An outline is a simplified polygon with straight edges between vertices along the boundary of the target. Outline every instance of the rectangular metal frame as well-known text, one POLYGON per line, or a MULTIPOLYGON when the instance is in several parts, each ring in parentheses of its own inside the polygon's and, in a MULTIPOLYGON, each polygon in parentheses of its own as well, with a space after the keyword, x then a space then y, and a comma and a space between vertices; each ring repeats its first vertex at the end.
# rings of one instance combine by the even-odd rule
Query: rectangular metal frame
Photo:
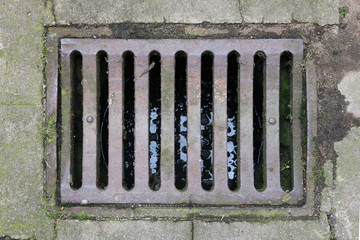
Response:
MULTIPOLYGON (((104 191, 92 188, 90 192, 79 190, 75 201, 70 199, 66 194, 72 194, 73 190, 64 186, 60 195, 60 188, 59 179, 57 174, 59 169, 64 169, 64 165, 57 164, 57 160, 60 155, 61 151, 57 154, 59 150, 59 145, 49 140, 46 146, 47 159, 46 178, 46 189, 50 197, 57 200, 58 204, 69 202, 75 203, 81 203, 82 200, 86 199, 88 203, 124 203, 125 209, 119 210, 116 215, 121 216, 125 216, 134 211, 130 209, 126 210, 127 203, 132 203, 143 209, 141 214, 137 213, 139 217, 158 216, 164 217, 169 216, 184 216, 184 214, 179 214, 179 210, 183 212, 181 203, 188 205, 190 198, 192 207, 199 205, 194 210, 201 214, 225 215, 230 214, 236 209, 240 209, 244 215, 252 215, 255 211, 259 211, 263 212, 264 206, 269 205, 275 206, 284 203, 285 209, 268 209, 265 215, 271 214, 275 212, 282 216, 311 216, 313 209, 313 197, 314 179, 310 179, 312 174, 307 174, 305 179, 303 173, 301 158, 298 158, 300 163, 294 172, 296 176, 294 180, 302 183, 290 193, 285 193, 279 188, 277 183, 270 179, 270 182, 274 182, 268 190, 261 192, 251 190, 243 192, 243 185, 238 192, 219 192, 213 193, 202 190, 194 197, 193 193, 185 194, 179 191, 171 197, 165 196, 169 194, 159 192, 154 193, 150 192, 146 192, 127 200, 124 194, 130 194, 130 192, 121 190, 117 192, 115 185, 121 186, 121 178, 119 178, 119 184, 110 183, 108 189, 104 191), (152 197, 160 193, 160 197, 165 197, 166 201, 160 200, 157 196, 155 201, 152 197), (201 206, 214 204, 214 207, 202 210, 201 206), (251 210, 241 209, 247 204, 251 204, 251 210), (305 198, 300 207, 296 205, 303 197, 305 198), (109 191, 105 197, 104 192, 112 188, 113 196, 109 191), (168 204, 175 203, 174 207, 168 204), (217 199, 216 203, 211 199, 217 199), (224 207, 218 208, 219 204, 224 207), (92 199, 91 196, 98 196, 92 199), (292 207, 291 208, 291 204, 296 204, 292 207), (161 211, 157 210, 160 206, 161 211), (303 179, 307 181, 303 183, 303 179)), ((298 95, 297 104, 301 105, 302 92, 301 67, 304 66, 302 58, 303 51, 302 42, 299 40, 280 40, 281 44, 276 43, 277 40, 245 40, 233 39, 228 41, 233 44, 218 45, 220 40, 201 40, 214 44, 212 48, 202 48, 195 44, 194 51, 199 56, 203 50, 209 50, 213 52, 215 56, 223 56, 233 50, 238 50, 243 60, 241 62, 241 79, 247 74, 244 66, 251 64, 250 57, 257 51, 264 51, 269 58, 268 65, 276 59, 275 55, 287 50, 294 54, 294 61, 298 55, 299 63, 295 69, 295 75, 298 70, 298 80, 300 95, 294 92, 294 96, 298 95), (288 45, 290 42, 296 46, 288 45)), ((79 29, 63 28, 51 28, 46 45, 47 49, 47 57, 48 61, 46 69, 47 86, 46 113, 46 121, 48 122, 56 116, 62 116, 58 112, 58 60, 60 56, 57 51, 60 47, 60 39, 65 36, 80 37, 78 36, 91 37, 94 32, 106 36, 107 27, 92 28, 88 35, 79 29)), ((307 113, 307 147, 306 172, 309 173, 309 170, 313 164, 310 150, 314 148, 312 140, 316 133, 316 72, 313 65, 308 63, 306 67, 307 113)), ((98 49, 107 51, 109 55, 113 54, 115 59, 122 55, 113 48, 107 48, 106 45, 93 49, 92 43, 98 41, 94 39, 64 39, 62 44, 69 44, 66 48, 67 54, 74 48, 74 42, 81 42, 83 47, 76 47, 76 50, 86 54, 96 54, 98 49)), ((187 51, 188 40, 131 40, 140 43, 150 43, 164 45, 164 42, 175 41, 179 43, 183 47, 175 49, 187 51)), ((111 209, 108 210, 101 207, 99 208, 87 208, 86 211, 104 216, 113 215, 111 209)), ((219 73, 215 69, 214 76, 215 86, 218 81, 224 81, 225 77, 219 77, 225 69, 215 61, 215 67, 219 65, 219 73)), ((224 96, 224 87, 221 91, 214 91, 215 100, 213 104, 222 104, 220 98, 224 96)), ((154 49, 150 48, 143 51, 143 57, 154 49)), ((75 206, 70 208, 75 212, 84 208, 75 206)), ((241 99, 246 98, 250 94, 242 92, 241 99)), ((120 41, 113 39, 100 39, 107 42, 120 41)), ((165 57, 163 50, 161 47, 156 49, 165 57)), ((112 77, 110 72, 110 81, 118 81, 116 77, 112 77)), ((240 169, 246 169, 246 165, 241 163, 240 169)), ((137 48, 135 45, 131 47, 135 53, 137 48)), ((241 87, 246 87, 246 81, 241 81, 244 86, 241 87)), ((191 75, 189 72, 189 85, 191 81, 191 75)), ((192 161, 197 171, 195 160, 192 161)), ((120 40, 125 43, 128 40, 120 40)), ((217 143, 215 137, 215 149, 217 143)), ((294 154, 300 153, 294 150, 294 154)), ((248 73, 248 80, 250 77, 250 73, 248 73)), ((240 174, 242 180, 244 175, 240 174)), ((136 57, 142 54, 135 54, 136 57)), ((144 75, 141 77, 147 80, 144 75)), ((199 148, 192 151, 199 151, 199 148)), ((298 123, 299 131, 301 127, 298 123)), ((171 184, 167 184, 169 189, 171 184)), ((241 146, 245 143, 240 142, 241 146)), ((270 172, 269 167, 266 171, 270 172)), ((219 126, 220 129, 225 126, 219 126)), ((125 47, 130 50, 129 46, 125 47)), ((61 124, 62 120, 58 119, 61 124)), ((189 93, 189 97, 193 93, 189 93)), ((301 142, 297 143, 301 146, 301 142)), ((189 150, 189 157, 191 153, 189 150)))
POLYGON ((227 205, 250 204, 264 204, 283 203, 285 193, 288 199, 287 203, 294 204, 303 198, 303 185, 300 110, 302 97, 302 75, 300 67, 303 59, 303 47, 302 40, 286 39, 249 40, 231 39, 201 40, 184 40, 168 39, 164 40, 82 39, 61 39, 61 90, 67 93, 62 98, 62 149, 71 149, 70 122, 71 111, 70 98, 71 89, 70 66, 70 56, 73 51, 81 52, 83 59, 83 89, 84 94, 83 115, 83 174, 82 187, 76 191, 70 187, 70 151, 61 151, 61 201, 65 203, 132 203, 174 204, 223 204, 227 205), (174 101, 174 58, 177 51, 184 51, 188 56, 188 152, 188 184, 185 190, 176 190, 174 182, 174 141, 173 137, 174 101), (204 190, 201 186, 200 151, 200 91, 201 79, 200 74, 201 54, 207 50, 214 53, 214 188, 209 191, 204 190), (279 116, 280 55, 287 50, 293 54, 293 172, 294 189, 287 194, 280 187, 279 116), (149 53, 154 50, 158 51, 162 57, 162 110, 161 187, 158 191, 151 190, 148 183, 149 162, 148 149, 148 84, 149 53), (239 190, 231 191, 227 186, 227 157, 226 146, 227 124, 226 120, 227 64, 227 55, 232 51, 237 51, 240 55, 240 111, 239 115, 240 121, 240 171, 241 185, 239 190), (88 123, 85 118, 90 115, 96 120, 96 56, 99 51, 104 51, 108 54, 109 74, 109 92, 112 97, 109 106, 109 184, 106 189, 97 189, 96 184, 96 122, 88 123), (266 121, 265 147, 266 151, 266 189, 261 192, 254 189, 253 154, 253 130, 252 126, 253 116, 253 76, 254 54, 261 50, 266 56, 266 114, 265 119, 274 118, 278 121, 274 125, 266 121), (122 95, 122 54, 129 50, 135 54, 135 187, 130 190, 123 188, 122 183, 122 95))

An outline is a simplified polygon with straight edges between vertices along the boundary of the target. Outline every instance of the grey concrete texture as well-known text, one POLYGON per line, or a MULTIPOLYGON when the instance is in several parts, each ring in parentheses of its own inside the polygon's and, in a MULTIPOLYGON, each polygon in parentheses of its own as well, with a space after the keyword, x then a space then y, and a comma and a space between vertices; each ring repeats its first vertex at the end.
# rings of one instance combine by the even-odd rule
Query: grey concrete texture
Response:
MULTIPOLYGON (((360 127, 353 127, 344 139, 335 144, 337 155, 336 164, 330 161, 325 162, 325 187, 322 192, 321 214, 319 219, 311 220, 257 222, 236 222, 228 223, 195 221, 193 231, 191 222, 153 221, 97 221, 57 220, 55 224, 53 219, 47 216, 43 202, 43 173, 42 108, 41 104, 43 81, 43 41, 44 25, 65 24, 101 24, 125 22, 136 22, 161 23, 165 22, 182 23, 201 23, 205 21, 213 23, 273 23, 310 22, 322 25, 339 23, 338 0, 299 0, 295 1, 281 0, 268 1, 250 0, 201 1, 197 0, 175 1, 156 0, 150 1, 70 0, 0 0, 0 238, 6 235, 16 239, 52 239, 55 235, 59 239, 192 239, 192 235, 197 239, 326 239, 330 234, 330 228, 325 214, 334 211, 336 235, 338 239, 358 239, 359 207, 359 165, 360 127), (333 183, 333 168, 337 169, 333 183)), ((360 88, 360 65, 357 71, 349 72, 342 80, 339 89, 349 103, 348 110, 356 117, 360 117, 360 100, 356 90, 360 88)), ((343 22, 350 25, 351 21, 355 22, 360 11, 358 0, 346 0, 341 3, 350 7, 350 14, 343 22)), ((191 33, 200 34, 196 27, 189 26, 187 30, 191 33)))
MULTIPOLYGON (((360 193, 360 149, 360 127, 356 125, 351 128, 346 137, 334 144, 334 147, 337 154, 336 162, 335 183, 334 181, 335 190, 333 193, 333 203, 332 207, 334 211, 335 219, 335 235, 338 240, 359 239, 360 193)), ((347 71, 343 76, 338 86, 339 90, 344 97, 347 104, 346 108, 348 113, 359 119, 360 115, 360 100, 359 96, 360 80, 360 65, 359 61, 355 61, 351 71, 347 71)), ((359 30, 360 6, 358 1, 344 0, 342 4, 348 8, 343 24, 348 26, 349 31, 352 31, 358 42, 359 30)), ((352 41, 344 43, 348 46, 358 45, 356 41, 352 41)), ((357 51, 355 56, 359 56, 359 51, 357 51)))
POLYGON ((313 221, 273 221, 265 223, 257 222, 240 222, 226 223, 212 222, 194 221, 194 240, 201 240, 205 239, 209 240, 223 239, 232 240, 250 240, 254 239, 259 240, 288 240, 295 239, 320 240, 327 239, 330 234, 329 226, 327 223, 327 218, 325 214, 322 214, 319 220, 313 221))
POLYGON ((41 101, 42 71, 42 58, 43 34, 44 30, 42 18, 44 9, 42 1, 32 0, 27 2, 6 0, 0 6, 0 90, 0 103, 25 104, 32 104, 41 105, 41 101))
POLYGON ((42 203, 43 180, 42 149, 42 138, 40 134, 42 110, 41 107, 25 106, 20 105, 16 106, 8 106, 0 105, 0 112, 0 184, 0 236, 8 235, 14 238, 27 238, 46 239, 53 234, 53 224, 51 219, 47 218, 42 203))
MULTIPOLYGON (((360 127, 353 127, 350 131, 347 137, 343 140, 335 144, 335 149, 338 154, 337 162, 336 183, 336 189, 334 195, 334 209, 335 209, 337 235, 338 239, 359 239, 359 225, 360 203, 360 148, 360 127)), ((360 102, 355 103, 359 106, 360 102)), ((360 87, 359 81, 357 87, 360 87)))
MULTIPOLYGON (((335 149, 338 155, 337 162, 336 189, 334 199, 334 207, 336 210, 337 221, 336 226, 339 230, 338 235, 339 239, 356 239, 358 234, 359 212, 360 206, 359 202, 360 196, 360 171, 354 171, 354 169, 360 170, 360 152, 359 148, 360 144, 360 127, 353 127, 350 131, 347 137, 340 142, 335 144, 335 149)), ((358 92, 353 90, 360 88, 360 68, 359 71, 350 72, 345 75, 338 87, 341 92, 349 103, 348 107, 348 111, 360 118, 360 100, 358 92)))
POLYGON ((98 222, 90 221, 65 220, 59 222, 56 229, 57 233, 57 239, 62 240, 70 240, 68 239, 77 240, 98 240, 96 239, 108 240, 166 240, 170 239, 175 240, 188 240, 192 238, 192 233, 191 231, 192 225, 191 221, 181 222, 159 221, 155 222, 145 221, 102 221, 98 222))
POLYGON ((145 23, 154 22, 160 23, 164 22, 171 23, 200 23, 204 22, 217 23, 289 23, 293 21, 317 23, 321 25, 338 23, 339 20, 338 9, 339 0, 299 0, 295 1, 283 0, 264 1, 260 0, 211 0, 207 1, 193 0, 178 1, 174 0, 133 1, 129 0, 122 1, 102 0, 81 0, 71 1, 70 5, 68 0, 53 0, 57 24, 78 24, 82 23, 95 24, 117 23, 126 21, 131 22, 141 22, 145 23))
POLYGON ((19 239, 27 238, 46 239, 53 235, 53 221, 47 217, 42 204, 43 178, 43 160, 42 119, 42 107, 41 103, 43 79, 42 69, 43 69, 42 53, 44 25, 42 21, 44 10, 42 1, 32 0, 27 2, 6 0, 0 2, 0 138, 0 237, 7 235, 19 239))

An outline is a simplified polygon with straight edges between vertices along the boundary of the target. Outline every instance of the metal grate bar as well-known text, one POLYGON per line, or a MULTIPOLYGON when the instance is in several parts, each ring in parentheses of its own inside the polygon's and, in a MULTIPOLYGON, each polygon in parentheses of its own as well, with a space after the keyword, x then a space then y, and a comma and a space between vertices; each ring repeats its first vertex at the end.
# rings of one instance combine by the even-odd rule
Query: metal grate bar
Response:
POLYGON ((148 115, 149 111, 149 107, 148 102, 149 98, 149 94, 148 87, 149 89, 148 70, 148 56, 134 51, 135 59, 135 169, 134 173, 135 177, 134 191, 138 191, 140 190, 146 191, 147 189, 149 177, 149 152, 148 148, 149 144, 148 142, 149 117, 148 115))
POLYGON ((71 140, 71 84, 70 61, 70 54, 65 55, 63 54, 61 58, 61 75, 62 81, 60 84, 62 91, 61 90, 62 118, 62 131, 61 135, 62 139, 62 146, 68 146, 68 151, 61 151, 61 159, 62 159, 60 167, 61 171, 61 188, 64 192, 65 189, 70 189, 71 179, 70 169, 71 161, 71 149, 69 148, 71 140))
POLYGON ((266 174, 267 178, 266 185, 266 191, 277 191, 281 192, 280 179, 280 145, 279 126, 280 122, 279 107, 279 98, 280 68, 280 54, 272 54, 267 56, 266 71, 266 106, 265 118, 266 124, 266 138, 265 142, 266 146, 266 174))
POLYGON ((227 185, 227 180, 228 175, 227 170, 227 55, 216 55, 214 58, 214 184, 214 191, 219 192, 228 192, 230 191, 227 185))
POLYGON ((201 82, 201 59, 200 54, 196 56, 189 54, 188 59, 188 66, 191 66, 192 70, 188 72, 188 136, 188 166, 187 164, 188 178, 187 187, 188 191, 193 193, 200 192, 204 191, 201 186, 201 169, 200 160, 201 162, 200 153, 200 104, 201 82))
POLYGON ((91 55, 83 55, 83 97, 84 101, 83 108, 83 169, 86 169, 86 174, 83 174, 82 187, 86 189, 96 188, 96 178, 97 162, 97 141, 96 143, 97 135, 97 95, 96 58, 91 55), (90 117, 94 118, 92 122, 86 120, 90 117))
POLYGON ((302 88, 302 61, 303 57, 302 54, 294 53, 293 56, 293 165, 294 183, 294 187, 292 192, 294 196, 298 196, 298 197, 303 195, 303 185, 302 187, 303 177, 302 149, 301 134, 301 114, 303 93, 302 88))
POLYGON ((161 186, 160 191, 175 191, 174 172, 175 167, 174 164, 174 108, 175 108, 174 104, 175 100, 174 91, 174 71, 175 65, 174 56, 162 56, 161 73, 161 153, 160 162, 161 182, 161 186))
POLYGON ((253 60, 254 59, 253 55, 241 55, 240 74, 241 74, 240 87, 240 102, 239 100, 240 107, 240 138, 238 142, 240 143, 240 174, 241 184, 240 188, 241 192, 247 193, 251 192, 256 191, 254 187, 253 166, 253 127, 248 127, 253 125, 253 60))
POLYGON ((109 144, 109 161, 108 165, 109 175, 109 182, 108 189, 118 190, 122 188, 121 183, 123 172, 123 86, 122 75, 123 77, 122 68, 122 59, 121 55, 110 55, 110 53, 108 57, 109 71, 109 101, 108 99, 109 107, 109 144))

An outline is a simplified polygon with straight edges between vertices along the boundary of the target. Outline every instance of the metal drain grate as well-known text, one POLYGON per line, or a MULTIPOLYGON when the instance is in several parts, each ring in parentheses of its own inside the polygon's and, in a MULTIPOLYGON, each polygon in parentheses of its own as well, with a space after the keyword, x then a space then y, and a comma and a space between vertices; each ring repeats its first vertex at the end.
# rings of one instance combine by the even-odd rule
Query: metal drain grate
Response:
POLYGON ((303 94, 302 85, 302 77, 303 45, 301 40, 244 40, 234 39, 212 40, 131 40, 109 39, 61 39, 61 127, 62 125, 60 159, 61 187, 61 202, 66 203, 179 204, 205 204, 228 205, 283 203, 285 197, 287 203, 294 204, 303 198, 302 144, 300 115, 303 94), (175 139, 174 135, 175 123, 175 55, 181 51, 186 55, 187 63, 187 126, 186 185, 179 190, 175 185, 175 139), (283 191, 280 181, 280 94, 280 58, 285 51, 292 54, 291 69, 292 80, 291 89, 291 152, 292 163, 288 167, 292 169, 292 191, 283 191), (134 116, 134 184, 129 188, 124 185, 124 125, 124 75, 124 53, 130 53, 134 55, 134 116), (161 125, 158 151, 159 155, 158 187, 149 185, 149 158, 154 153, 149 150, 149 128, 151 124, 149 120, 149 76, 154 67, 149 60, 151 54, 159 57, 161 86, 160 113, 161 125), (238 53, 238 104, 237 121, 238 163, 236 169, 237 187, 230 190, 229 185, 228 157, 227 86, 229 53, 238 53), (202 80, 205 69, 202 64, 204 53, 208 53, 213 62, 209 77, 213 79, 211 91, 213 103, 212 142, 211 172, 212 183, 207 191, 202 178, 202 148, 201 139, 203 127, 201 117, 202 80), (253 145, 254 123, 253 97, 254 59, 256 55, 265 56, 263 68, 264 80, 262 120, 263 128, 263 165, 264 189, 256 189, 254 179, 254 149, 253 145), (103 164, 107 170, 107 178, 106 187, 99 186, 98 179, 100 168, 98 159, 103 150, 99 148, 99 110, 99 72, 108 75, 108 104, 106 123, 108 127, 108 156, 103 164), (79 131, 83 141, 78 142, 82 147, 80 173, 74 171, 74 155, 76 151, 74 143, 74 131, 79 131), (81 109, 81 123, 74 123, 74 109, 81 109), (81 61, 82 72, 74 69, 75 54, 81 61), (106 62, 106 69, 100 70, 98 65, 100 54, 106 62), (81 175, 81 184, 74 186, 74 174, 81 175), (73 84, 74 72, 82 79, 81 84, 73 84), (74 95, 74 88, 82 88, 81 97, 74 95))

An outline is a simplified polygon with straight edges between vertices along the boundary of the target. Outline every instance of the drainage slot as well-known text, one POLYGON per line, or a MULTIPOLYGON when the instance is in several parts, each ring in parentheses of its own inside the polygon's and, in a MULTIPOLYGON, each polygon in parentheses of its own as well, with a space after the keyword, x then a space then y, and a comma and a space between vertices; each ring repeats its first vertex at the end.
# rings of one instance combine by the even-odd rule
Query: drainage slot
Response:
POLYGON ((230 190, 235 190, 239 188, 238 179, 238 140, 238 105, 239 63, 239 54, 235 51, 228 54, 227 82, 227 140, 227 148, 228 170, 228 186, 230 190))
POLYGON ((293 57, 290 52, 284 52, 280 58, 280 107, 280 123, 280 167, 281 171, 280 173, 281 185, 284 191, 285 190, 291 191, 293 188, 293 170, 292 147, 293 143, 292 130, 292 100, 293 96, 292 89, 292 75, 293 57))
POLYGON ((265 158, 264 149, 265 144, 264 140, 265 130, 264 118, 265 102, 265 86, 266 55, 262 52, 257 52, 254 57, 253 85, 253 148, 254 170, 254 184, 256 189, 260 191, 265 189, 265 174, 266 168, 264 158, 265 158))
POLYGON ((203 189, 207 190, 211 190, 213 183, 213 67, 214 57, 211 52, 206 51, 202 54, 201 59, 201 173, 202 185, 203 189))
POLYGON ((152 190, 156 190, 160 189, 161 182, 160 181, 160 154, 161 146, 160 148, 161 140, 160 136, 161 124, 161 62, 160 64, 161 58, 159 52, 154 51, 149 54, 149 66, 154 65, 149 72, 149 159, 150 163, 149 176, 149 185, 152 190))
POLYGON ((123 163, 124 169, 123 180, 123 186, 128 190, 134 188, 134 183, 135 151, 134 145, 135 111, 135 98, 134 75, 134 55, 131 51, 127 51, 122 55, 123 61, 123 79, 126 79, 123 83, 124 87, 123 96, 123 103, 124 101, 123 110, 123 119, 124 123, 123 134, 123 163))
POLYGON ((71 162, 70 166, 71 182, 70 184, 73 189, 79 189, 82 184, 82 167, 83 145, 83 99, 82 76, 82 55, 77 51, 71 52, 70 59, 71 85, 71 134, 72 138, 71 143, 71 157, 70 155, 71 162))
POLYGON ((109 115, 108 104, 109 90, 108 67, 108 57, 106 52, 102 51, 97 53, 97 112, 98 120, 97 129, 98 134, 97 169, 97 188, 104 189, 108 184, 108 177, 109 143, 109 133, 108 129, 109 123, 109 115))
POLYGON ((175 184, 176 188, 180 190, 185 188, 187 181, 187 57, 186 52, 180 51, 175 54, 175 147, 175 184))

